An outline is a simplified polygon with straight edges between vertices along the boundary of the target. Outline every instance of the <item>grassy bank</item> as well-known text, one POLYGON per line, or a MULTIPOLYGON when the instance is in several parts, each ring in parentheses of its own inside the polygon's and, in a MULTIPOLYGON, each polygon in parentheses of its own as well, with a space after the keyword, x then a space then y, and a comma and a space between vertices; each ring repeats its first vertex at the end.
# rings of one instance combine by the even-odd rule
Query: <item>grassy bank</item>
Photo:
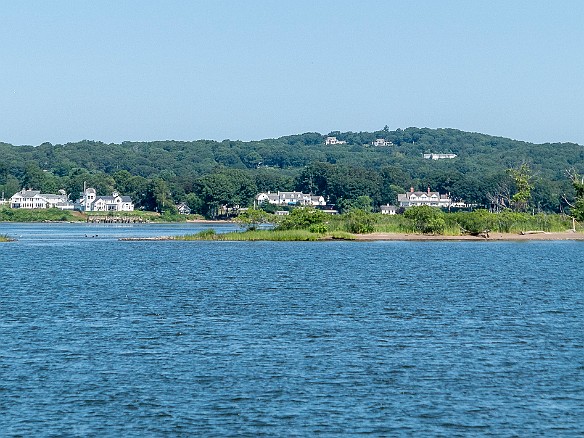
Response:
POLYGON ((56 208, 44 209, 14 209, 7 207, 2 207, 0 210, 0 222, 72 222, 83 221, 86 219, 77 212, 65 210, 60 210, 56 208))
POLYGON ((142 222, 157 222, 161 223, 172 222, 184 222, 188 220, 195 220, 200 219, 203 217, 199 215, 162 214, 154 212, 143 211, 121 212, 83 212, 67 210, 60 210, 56 208, 44 209, 25 209, 23 208, 15 209, 4 206, 0 208, 0 222, 102 222, 113 221, 142 222))
POLYGON ((314 241, 322 239, 323 235, 305 230, 252 230, 248 231, 223 233, 219 234, 212 230, 206 230, 195 234, 173 237, 174 240, 190 241, 201 240, 230 241, 314 241))
MULTIPOLYGON (((476 235, 487 230, 494 233, 513 233, 517 234, 530 231, 561 232, 572 229, 572 219, 568 216, 556 214, 538 214, 534 215, 507 211, 499 213, 493 213, 483 210, 468 212, 445 213, 437 209, 428 210, 419 207, 410 210, 411 214, 395 215, 367 214, 351 218, 346 215, 339 215, 327 219, 326 223, 328 231, 342 231, 355 232, 359 227, 359 221, 364 232, 435 234, 450 236, 476 235)), ((576 231, 584 232, 584 226, 577 224, 576 231)))

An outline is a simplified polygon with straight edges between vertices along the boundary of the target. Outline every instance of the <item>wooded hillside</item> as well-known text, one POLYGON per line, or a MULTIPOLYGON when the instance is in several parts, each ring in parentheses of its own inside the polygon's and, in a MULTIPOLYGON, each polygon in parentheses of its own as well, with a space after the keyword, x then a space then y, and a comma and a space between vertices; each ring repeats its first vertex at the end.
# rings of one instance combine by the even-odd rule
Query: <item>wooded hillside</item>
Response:
POLYGON ((551 144, 537 144, 450 129, 413 128, 390 130, 386 128, 376 132, 332 132, 328 134, 310 133, 248 142, 225 140, 221 142, 205 140, 191 141, 124 142, 118 145, 86 140, 62 145, 16 146, 0 142, 0 190, 8 197, 23 187, 49 192, 65 189, 72 199, 77 197, 85 182, 97 188, 99 194, 108 194, 115 189, 132 197, 139 207, 154 210, 169 209, 177 202, 187 202, 196 211, 207 214, 217 205, 249 204, 257 191, 301 190, 323 195, 332 203, 347 205, 364 196, 370 197, 374 206, 395 202, 397 193, 413 187, 423 191, 429 186, 433 190, 451 194, 452 198, 488 206, 498 194, 514 192, 514 182, 508 171, 526 164, 530 171, 533 188, 528 208, 540 211, 559 212, 566 206, 562 196, 573 197, 573 188, 565 172, 570 169, 584 174, 584 147, 573 143, 551 144), (422 158, 424 153, 452 153, 458 155, 453 159, 431 160, 422 158), (346 144, 325 145, 326 136, 335 136, 346 144), (380 137, 392 143, 388 146, 372 146, 372 142, 380 137))

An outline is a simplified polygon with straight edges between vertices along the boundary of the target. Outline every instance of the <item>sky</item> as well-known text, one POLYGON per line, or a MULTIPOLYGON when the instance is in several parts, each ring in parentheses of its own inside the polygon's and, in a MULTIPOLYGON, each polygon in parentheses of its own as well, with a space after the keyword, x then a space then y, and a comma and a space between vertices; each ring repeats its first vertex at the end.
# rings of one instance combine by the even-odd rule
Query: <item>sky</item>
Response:
POLYGON ((0 13, 0 141, 17 145, 61 144, 85 139, 105 142, 208 139, 257 140, 307 132, 360 131, 414 127, 452 128, 539 143, 572 142, 584 145, 584 0, 287 0, 151 0, 21 0, 1 2, 0 13))

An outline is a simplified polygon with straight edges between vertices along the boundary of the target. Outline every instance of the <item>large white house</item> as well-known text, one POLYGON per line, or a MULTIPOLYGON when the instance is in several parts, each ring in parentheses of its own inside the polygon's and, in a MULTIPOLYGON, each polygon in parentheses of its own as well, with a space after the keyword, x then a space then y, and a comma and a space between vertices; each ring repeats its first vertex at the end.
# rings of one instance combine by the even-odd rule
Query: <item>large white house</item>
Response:
POLYGON ((80 210, 85 211, 134 211, 134 204, 129 196, 121 196, 116 192, 114 191, 111 196, 100 196, 96 195, 96 190, 93 188, 87 188, 83 194, 79 202, 80 210))
POLYGON ((414 191, 413 186, 408 193, 398 194, 399 207, 406 207, 428 205, 428 206, 446 208, 451 207, 451 200, 447 194, 442 195, 437 192, 433 192, 428 188, 427 192, 422 192, 414 191))
POLYGON ((452 159, 456 157, 458 155, 451 153, 426 153, 428 154, 423 154, 423 158, 426 159, 438 160, 441 159, 452 159))
POLYGON ((378 146, 376 147, 383 146, 392 146, 393 144, 392 142, 382 138, 378 138, 370 144, 374 145, 372 146, 378 146))
POLYGON ((318 196, 307 194, 300 192, 282 192, 278 191, 277 193, 273 193, 269 192, 256 195, 255 199, 258 205, 267 201, 270 204, 283 206, 287 205, 292 206, 323 206, 327 204, 323 196, 318 196))
POLYGON ((68 201, 68 198, 65 192, 61 189, 60 194, 44 194, 36 190, 32 190, 22 189, 21 191, 16 193, 11 197, 9 202, 11 208, 39 209, 54 208, 58 208, 62 210, 73 210, 74 205, 68 201))
POLYGON ((344 144, 348 143, 345 141, 339 140, 334 136, 328 136, 325 141, 325 145, 331 145, 344 144))

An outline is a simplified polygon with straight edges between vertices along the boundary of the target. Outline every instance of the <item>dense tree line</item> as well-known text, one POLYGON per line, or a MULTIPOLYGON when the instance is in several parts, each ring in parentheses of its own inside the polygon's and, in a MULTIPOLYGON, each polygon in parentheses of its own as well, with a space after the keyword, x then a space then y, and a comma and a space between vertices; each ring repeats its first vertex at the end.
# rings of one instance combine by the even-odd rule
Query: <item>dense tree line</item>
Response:
POLYGON ((347 208, 356 203, 369 203, 373 209, 382 204, 396 202, 397 194, 412 187, 450 193, 452 198, 487 207, 498 205, 505 207, 520 206, 523 211, 559 212, 568 207, 576 194, 566 169, 584 174, 584 148, 576 144, 536 144, 450 129, 411 128, 392 130, 386 127, 376 132, 330 132, 346 145, 324 145, 325 134, 309 133, 251 142, 198 140, 190 142, 176 141, 105 143, 85 140, 80 142, 54 145, 47 143, 36 146, 14 146, 0 142, 0 189, 7 198, 23 187, 49 192, 65 189, 73 199, 79 195, 85 183, 96 188, 99 194, 107 194, 114 190, 132 196, 138 207, 155 211, 172 210, 177 202, 186 202, 197 212, 210 216, 216 215, 222 206, 249 205, 258 191, 297 190, 323 195, 330 203, 347 208), (529 170, 529 197, 519 196, 521 182, 510 169, 520 169, 522 165, 529 170), (456 159, 435 161, 422 158, 422 153, 457 153, 456 159), (391 146, 375 147, 371 144, 378 137, 392 142, 391 146))

